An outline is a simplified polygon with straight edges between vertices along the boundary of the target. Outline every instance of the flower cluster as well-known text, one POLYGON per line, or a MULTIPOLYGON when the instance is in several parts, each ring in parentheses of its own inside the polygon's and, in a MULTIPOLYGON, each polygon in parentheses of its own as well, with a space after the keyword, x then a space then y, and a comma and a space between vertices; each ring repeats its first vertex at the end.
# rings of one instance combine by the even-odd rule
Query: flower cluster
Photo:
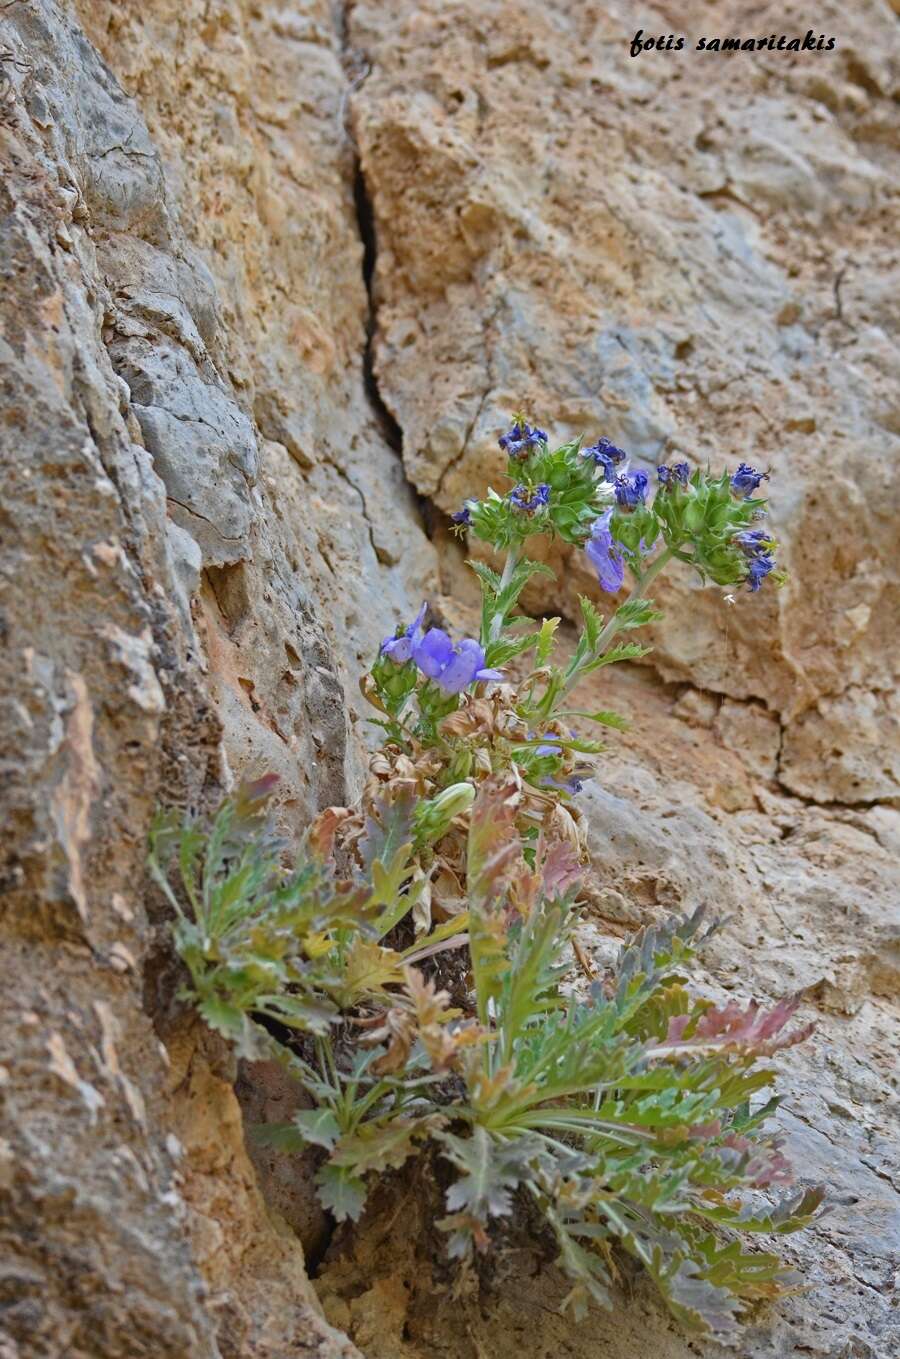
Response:
POLYGON ((616 467, 627 460, 626 452, 612 443, 608 438, 602 437, 596 443, 581 450, 581 456, 592 459, 598 467, 602 469, 604 479, 610 482, 614 481, 616 476, 616 467))
POLYGON ((510 458, 517 459, 523 458, 547 445, 548 439, 546 432, 529 424, 522 416, 515 418, 512 427, 498 439, 499 445, 510 458))
POLYGON ((515 508, 526 513, 533 513, 548 505, 550 497, 550 486, 546 483, 540 483, 535 489, 533 493, 529 493, 529 489, 525 486, 520 484, 516 486, 509 492, 508 499, 515 508))
POLYGON ((630 569, 638 592, 674 558, 691 563, 704 579, 727 588, 743 583, 754 593, 768 575, 779 581, 772 537, 748 539, 744 535, 765 514, 765 502, 753 496, 769 474, 741 461, 735 472, 715 477, 707 471, 692 470, 684 460, 656 467, 656 494, 652 494, 649 472, 629 464, 628 453, 605 436, 584 447, 576 439, 551 450, 546 434, 519 415, 499 442, 509 456, 508 475, 515 484, 504 496, 491 489, 482 500, 470 498, 451 518, 458 533, 466 532, 517 559, 527 538, 540 532, 584 549, 604 592, 615 593, 625 584, 626 569, 630 569))
MULTIPOLYGON (((424 629, 425 605, 413 622, 386 640, 363 689, 382 715, 376 719, 405 760, 412 749, 453 749, 453 779, 471 769, 478 740, 487 744, 482 758, 485 771, 512 763, 532 787, 568 803, 590 770, 575 757, 592 753, 587 745, 576 749, 558 717, 574 686, 596 667, 643 654, 642 645, 618 640, 621 633, 649 623, 657 616, 647 597, 652 581, 675 560, 692 566, 702 579, 730 589, 743 582, 755 594, 768 576, 778 579, 774 541, 759 524, 766 505, 752 494, 769 475, 742 461, 735 472, 715 476, 681 461, 657 466, 654 488, 647 471, 629 464, 628 453, 605 436, 584 448, 578 438, 551 449, 546 433, 520 414, 499 441, 509 457, 507 474, 513 485, 504 495, 491 489, 483 499, 469 498, 452 517, 456 531, 472 535, 506 556, 502 573, 481 562, 471 562, 483 588, 481 636, 455 642, 441 628, 424 629), (549 569, 522 554, 527 540, 537 533, 555 537, 583 550, 603 593, 617 595, 631 576, 630 594, 604 623, 587 600, 581 602, 585 626, 574 659, 564 668, 553 667, 553 620, 536 629, 515 612, 519 597, 531 578, 549 569), (478 721, 479 735, 450 725, 458 712, 469 713, 477 685, 507 679, 503 700, 505 720, 478 721), (515 687, 505 666, 532 652, 534 677, 515 687), (561 732, 560 740, 535 744, 519 735, 525 729, 561 732)), ((597 720, 615 724, 615 714, 603 713, 597 720)))
POLYGON ((759 590, 764 578, 772 573, 776 565, 773 553, 776 545, 773 539, 763 530, 749 530, 736 535, 735 540, 739 545, 747 560, 747 574, 748 588, 754 592, 759 590))

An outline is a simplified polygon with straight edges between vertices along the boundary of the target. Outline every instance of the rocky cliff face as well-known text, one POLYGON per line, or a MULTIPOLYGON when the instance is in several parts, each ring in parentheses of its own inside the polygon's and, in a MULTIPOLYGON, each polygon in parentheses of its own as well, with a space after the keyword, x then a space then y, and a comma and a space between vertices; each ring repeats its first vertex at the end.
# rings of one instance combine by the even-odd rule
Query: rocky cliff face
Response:
MULTIPOLYGON (((318 1254, 323 1226, 247 1157, 232 1059, 179 1005, 164 919, 142 876, 147 824, 157 802, 204 805, 245 768, 282 774, 285 821, 299 827, 315 807, 353 797, 364 761, 355 675, 380 638, 425 595, 459 623, 472 603, 441 513, 497 475, 495 436, 510 408, 525 402, 559 433, 604 430, 650 464, 664 450, 715 464, 744 456, 767 467, 791 582, 779 596, 728 604, 674 580, 651 668, 624 675, 602 695, 636 719, 589 795, 596 877, 585 943, 599 952, 653 914, 704 900, 731 917, 702 979, 712 992, 803 993, 820 1027, 786 1067, 783 1123, 804 1177, 833 1186, 833 1213, 791 1245, 811 1290, 753 1321, 746 1355, 884 1359, 893 1351, 900 1223, 893 1078, 898 1051, 896 648, 897 487, 887 473, 900 429, 892 280, 897 158, 893 17, 886 4, 820 5, 814 21, 838 40, 833 55, 626 53, 635 27, 628 7, 579 1, 331 6, 323 0, 16 0, 0 9, 2 555, 3 987, 0 1351, 8 1355, 395 1356, 714 1354, 679 1337, 640 1288, 613 1318, 579 1329, 557 1318, 553 1269, 514 1259, 498 1295, 477 1306, 445 1297, 439 1264, 412 1256, 416 1203, 399 1195, 349 1247, 335 1241, 313 1291, 295 1227, 318 1254)), ((645 32, 806 32, 801 8, 691 4, 642 14, 645 32)), ((562 598, 532 601, 565 612, 590 578, 571 560, 562 598)), ((267 1096, 245 1071, 238 1092, 251 1111, 267 1096)))

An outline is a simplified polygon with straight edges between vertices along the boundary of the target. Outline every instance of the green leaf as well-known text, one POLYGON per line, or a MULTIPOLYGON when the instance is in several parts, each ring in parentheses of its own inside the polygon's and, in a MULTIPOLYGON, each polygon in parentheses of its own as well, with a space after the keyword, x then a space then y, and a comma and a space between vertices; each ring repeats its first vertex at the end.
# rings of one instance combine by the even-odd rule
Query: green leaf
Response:
POLYGON ((524 653, 535 646, 539 638, 539 634, 533 633, 518 638, 507 636, 502 637, 496 641, 489 643, 485 649, 486 665, 493 668, 502 667, 512 659, 524 653))
POLYGON ((593 712, 578 710, 566 710, 565 716, 581 718, 595 723, 622 731, 628 730, 631 724, 629 719, 609 710, 598 710, 593 712))
POLYGON ((603 621, 591 601, 584 596, 578 596, 581 609, 584 627, 583 633, 588 654, 592 653, 596 648, 603 625, 603 621))
POLYGON ((682 1258, 673 1272, 665 1273, 658 1269, 651 1269, 672 1312, 686 1327, 703 1333, 707 1332, 724 1341, 733 1340, 739 1332, 737 1318, 742 1305, 729 1289, 712 1284, 704 1275, 699 1265, 690 1258, 682 1258))
POLYGON ((289 1027, 320 1035, 325 1034, 338 1016, 335 1007, 325 996, 309 997, 283 992, 261 997, 256 1000, 254 1008, 264 1013, 278 1018, 289 1027))
POLYGON ((265 1056, 270 1042, 268 1035, 255 1024, 237 1007, 229 1004, 214 996, 206 996, 197 1001, 197 1009, 209 1026, 231 1041, 238 1056, 245 1060, 252 1061, 258 1060, 265 1056))
POLYGON ((496 596, 500 588, 501 578, 498 573, 485 564, 471 558, 466 563, 477 576, 484 587, 489 591, 492 596, 496 596))
POLYGON ((562 1302, 560 1311, 571 1311, 575 1322, 582 1322, 588 1314, 588 1305, 591 1301, 608 1311, 612 1306, 609 1272, 600 1256, 593 1250, 587 1249, 574 1239, 571 1224, 562 1220, 556 1213, 548 1210, 547 1215, 554 1229, 560 1248, 558 1263, 563 1272, 573 1281, 573 1287, 562 1302))
MULTIPOLYGON (((468 563, 479 577, 482 590, 483 618, 483 634, 485 639, 490 635, 493 622, 498 617, 506 621, 530 579, 536 575, 545 575, 555 579, 555 573, 545 564, 523 557, 516 564, 506 581, 482 563, 472 561, 468 563)), ((497 664, 496 659, 492 654, 490 663, 497 664)))
POLYGON ((518 929, 509 966, 505 975, 498 1005, 498 1025, 501 1037, 501 1062, 506 1063, 512 1059, 516 1041, 529 1025, 533 1024, 550 1010, 559 1007, 558 983, 566 970, 560 967, 560 956, 568 938, 563 926, 565 910, 558 906, 536 910, 518 929))
POLYGON ((652 601, 642 598, 637 598, 626 602, 619 607, 614 615, 619 631, 634 629, 662 619, 663 614, 655 609, 652 601))
POLYGON ((247 1126, 247 1132, 250 1140, 260 1145, 269 1146, 288 1154, 301 1153, 308 1148, 309 1140, 291 1123, 268 1123, 247 1126))
POLYGON ((352 1174, 347 1168, 336 1166, 326 1163, 316 1173, 315 1180, 318 1186, 318 1197, 324 1208, 332 1214, 339 1223, 348 1220, 358 1221, 362 1213, 367 1196, 367 1191, 363 1180, 352 1174))
POLYGON ((434 1115, 425 1118, 393 1117, 383 1123, 368 1122, 360 1125, 355 1134, 346 1135, 338 1142, 330 1159, 332 1165, 345 1168, 360 1176, 370 1172, 380 1172, 401 1167, 416 1150, 416 1141, 427 1137, 439 1128, 444 1119, 434 1115))
POLYGON ((698 1209, 706 1218, 743 1231, 777 1234, 790 1234, 806 1227, 822 1204, 826 1192, 824 1186, 817 1186, 781 1200, 766 1212, 755 1212, 747 1206, 735 1208, 723 1203, 703 1203, 698 1209))
POLYGON ((445 1148, 444 1154, 462 1173, 446 1193, 446 1204, 451 1213, 464 1212, 483 1222, 492 1217, 506 1216, 511 1212, 513 1191, 529 1174, 529 1158, 535 1154, 536 1141, 520 1137, 510 1142, 496 1142, 482 1126, 475 1124, 470 1137, 463 1138, 447 1132, 438 1132, 438 1138, 445 1148))
POLYGON ((586 673, 610 664, 639 659, 648 654, 652 648, 635 643, 620 643, 584 666, 582 673, 586 673))
POLYGON ((306 1142, 330 1150, 336 1143, 340 1135, 340 1127, 332 1111, 324 1107, 297 1111, 293 1116, 293 1125, 300 1133, 306 1142))
POLYGON ((538 637, 536 651, 537 664, 541 666, 545 665, 552 651, 557 629, 561 621, 560 617, 553 617, 543 619, 538 637))

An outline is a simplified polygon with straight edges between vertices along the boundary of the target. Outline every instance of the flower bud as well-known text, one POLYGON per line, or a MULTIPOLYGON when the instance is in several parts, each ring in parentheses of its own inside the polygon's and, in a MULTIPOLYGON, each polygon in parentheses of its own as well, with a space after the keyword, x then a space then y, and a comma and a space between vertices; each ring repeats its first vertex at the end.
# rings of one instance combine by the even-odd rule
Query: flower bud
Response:
POLYGON ((434 797, 419 804, 415 816, 416 838, 419 844, 435 843, 444 835, 454 817, 468 810, 474 801, 476 793, 474 785, 468 782, 461 782, 449 786, 434 797))

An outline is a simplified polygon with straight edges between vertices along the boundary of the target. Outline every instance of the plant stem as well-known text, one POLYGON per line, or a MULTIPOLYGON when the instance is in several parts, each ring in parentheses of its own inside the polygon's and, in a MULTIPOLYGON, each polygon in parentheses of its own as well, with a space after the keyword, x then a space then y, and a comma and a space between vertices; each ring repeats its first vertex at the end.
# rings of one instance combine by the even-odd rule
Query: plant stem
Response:
MULTIPOLYGON (((520 548, 513 546, 508 550, 502 573, 498 590, 498 596, 502 593, 510 583, 518 560, 520 548)), ((495 641, 499 638, 506 620, 504 610, 496 612, 492 620, 488 640, 495 641)))
MULTIPOLYGON (((644 596, 649 585, 671 560, 674 554, 674 549, 667 547, 658 555, 643 574, 637 578, 624 603, 629 603, 644 596)), ((617 616, 618 608, 608 620, 598 637, 595 654, 601 656, 612 639, 620 629, 621 624, 617 616)), ((558 695, 560 699, 566 698, 581 676, 581 672, 577 669, 569 678, 558 695)))
MULTIPOLYGON (((644 597, 647 588, 653 580, 664 568, 672 558, 673 550, 667 547, 657 556, 647 569, 638 579, 624 602, 625 603, 644 597)), ((602 655, 608 643, 619 629, 619 623, 615 612, 610 618, 599 635, 596 651, 598 655, 602 655)))

